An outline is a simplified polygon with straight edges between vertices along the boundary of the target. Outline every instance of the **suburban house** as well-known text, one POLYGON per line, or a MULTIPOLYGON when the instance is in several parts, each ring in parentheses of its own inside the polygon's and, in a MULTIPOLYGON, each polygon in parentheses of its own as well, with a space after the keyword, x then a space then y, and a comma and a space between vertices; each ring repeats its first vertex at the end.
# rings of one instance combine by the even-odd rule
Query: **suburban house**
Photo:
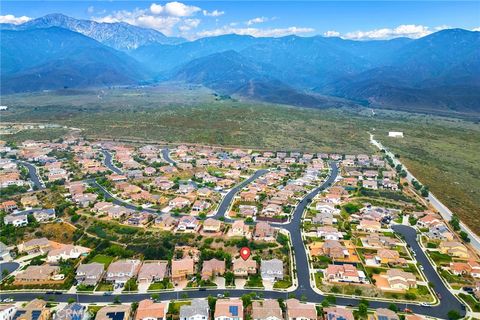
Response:
POLYGON ((316 308, 314 304, 307 303, 303 303, 296 299, 287 299, 286 302, 286 320, 317 320, 317 313, 316 308))
POLYGON ((278 301, 273 299, 264 299, 266 300, 254 301, 252 303, 252 307, 251 316, 253 320, 283 320, 282 311, 278 301))
POLYGON ((377 232, 381 230, 381 223, 378 221, 366 219, 361 219, 359 225, 357 226, 357 230, 360 230, 368 232, 377 232))
POLYGON ((29 285, 54 283, 57 281, 63 281, 64 275, 60 273, 60 268, 57 266, 52 266, 45 264, 46 265, 34 266, 29 266, 24 270, 19 272, 15 277, 14 284, 23 285, 29 285))
POLYGON ((366 281, 366 277, 363 271, 357 270, 355 266, 350 264, 336 265, 330 264, 324 271, 325 279, 330 282, 340 282, 359 283, 363 283, 366 281))
POLYGON ((43 254, 48 252, 51 248, 51 242, 46 238, 36 238, 38 239, 33 239, 22 243, 22 244, 18 245, 18 248, 19 252, 25 252, 29 254, 39 253, 43 254))
POLYGON ((469 258, 469 253, 466 247, 461 243, 457 241, 444 241, 440 243, 439 247, 439 251, 444 254, 447 254, 454 257, 463 258, 469 258))
POLYGON ((48 252, 47 257, 47 262, 50 263, 57 263, 61 260, 76 259, 80 257, 82 255, 87 253, 91 250, 90 249, 85 247, 67 244, 68 245, 63 245, 59 248, 53 249, 48 252))
POLYGON ((261 275, 263 280, 272 281, 278 280, 282 280, 284 276, 283 271, 283 261, 282 261, 278 259, 272 259, 270 260, 262 260, 260 269, 261 275))
POLYGON ((172 208, 177 209, 181 209, 183 208, 191 205, 191 201, 188 199, 180 197, 177 197, 169 201, 169 206, 172 208))
POLYGON ((187 279, 187 277, 194 274, 195 273, 194 266, 194 260, 191 258, 184 258, 180 260, 172 260, 171 264, 172 274, 172 280, 174 281, 178 281, 187 279))
POLYGON ((179 320, 209 320, 209 310, 208 301, 204 299, 193 299, 190 305, 181 305, 179 313, 179 320))
POLYGON ((139 302, 136 312, 134 320, 165 320, 167 311, 167 303, 159 303, 155 302, 150 299, 146 299, 139 302))
POLYGON ((154 221, 154 226, 159 228, 163 230, 169 231, 173 229, 177 226, 178 220, 170 215, 168 214, 164 214, 166 215, 161 215, 157 217, 154 221))
POLYGON ((208 233, 216 233, 221 231, 222 223, 220 220, 218 220, 211 218, 209 218, 205 220, 203 224, 203 232, 208 233))
POLYGON ((407 290, 411 288, 417 288, 417 282, 416 278, 414 274, 409 272, 406 272, 400 269, 388 269, 386 273, 381 274, 375 277, 376 279, 376 284, 380 289, 385 290, 403 291, 407 290), (382 281, 381 277, 387 281, 382 281))
POLYGON ((317 228, 317 237, 322 238, 328 240, 338 240, 343 238, 343 234, 334 227, 332 226, 322 226, 317 228))
POLYGON ((104 273, 104 265, 100 263, 93 262, 88 264, 82 264, 77 268, 76 273, 75 279, 76 279, 78 283, 87 286, 94 286, 98 284, 102 278, 104 273))
POLYGON ((34 218, 39 222, 46 222, 52 220, 56 218, 55 210, 53 209, 41 209, 37 210, 34 210, 33 213, 34 218))
POLYGON ((449 268, 452 273, 456 275, 470 275, 475 278, 480 278, 480 265, 477 261, 473 260, 469 260, 468 262, 451 262, 449 268))
POLYGON ((238 277, 246 277, 250 275, 258 273, 257 272, 257 263, 255 260, 251 259, 243 260, 242 258, 238 258, 234 260, 233 261, 233 271, 235 276, 238 277))
POLYGON ((168 263, 163 261, 145 261, 140 268, 137 279, 139 283, 149 283, 157 281, 161 281, 167 277, 167 271, 168 263))
POLYGON ((261 221, 256 224, 254 232, 254 238, 255 240, 266 241, 274 241, 275 239, 276 232, 275 228, 270 225, 269 223, 262 221, 261 221))
POLYGON ((376 257, 377 261, 382 264, 396 263, 400 259, 400 255, 398 251, 394 250, 386 249, 379 249, 377 252, 376 257))
POLYGON ((86 306, 79 303, 71 303, 60 309, 55 313, 55 320, 89 320, 89 314, 90 313, 86 312, 87 307, 86 306))
POLYGON ((16 306, 12 304, 4 304, 0 305, 0 320, 13 320, 15 314, 17 310, 16 306))
POLYGON ((12 319, 19 320, 46 320, 50 319, 51 314, 50 310, 47 306, 47 302, 43 300, 38 299, 34 299, 22 307, 17 309, 12 319))
POLYGON ((102 307, 97 313, 95 317, 95 320, 129 320, 130 316, 131 310, 129 305, 117 304, 115 305, 111 305, 102 307))
POLYGON ((232 237, 246 237, 248 240, 251 236, 251 234, 249 226, 245 224, 246 223, 242 220, 238 220, 234 221, 229 231, 228 230, 227 236, 232 237))
POLYGON ((340 307, 328 307, 323 309, 324 315, 325 320, 353 320, 355 319, 352 311, 348 309, 340 307))
POLYGON ((215 307, 214 320, 243 320, 244 316, 243 302, 239 299, 217 299, 215 307))
POLYGON ((339 241, 333 240, 327 240, 324 242, 314 242, 309 245, 310 255, 313 256, 327 256, 333 259, 343 259, 349 255, 349 253, 346 247, 342 245, 339 241))
POLYGON ((15 227, 23 227, 28 225, 28 215, 25 213, 18 213, 16 214, 11 214, 4 216, 4 224, 7 225, 12 225, 15 227))
POLYGON ((195 217, 191 216, 182 216, 179 220, 176 231, 191 232, 196 232, 200 226, 199 222, 198 221, 195 217))
POLYGON ((363 188, 377 190, 378 188, 378 182, 375 180, 363 180, 362 182, 362 186, 363 188))
POLYGON ((375 320, 399 320, 399 316, 393 311, 389 309, 383 308, 379 308, 375 310, 374 319, 375 320))
POLYGON ((20 202, 24 208, 31 208, 35 207, 39 205, 39 202, 36 196, 34 195, 30 196, 25 196, 21 198, 20 202))
POLYGON ((124 285, 128 280, 137 276, 141 264, 141 260, 121 260, 111 263, 109 266, 106 273, 105 280, 109 282, 113 282, 117 285, 124 285))
POLYGON ((203 266, 201 274, 202 279, 205 280, 209 279, 218 275, 222 275, 224 274, 226 269, 225 266, 225 261, 219 260, 214 258, 214 259, 209 260, 203 262, 203 266))

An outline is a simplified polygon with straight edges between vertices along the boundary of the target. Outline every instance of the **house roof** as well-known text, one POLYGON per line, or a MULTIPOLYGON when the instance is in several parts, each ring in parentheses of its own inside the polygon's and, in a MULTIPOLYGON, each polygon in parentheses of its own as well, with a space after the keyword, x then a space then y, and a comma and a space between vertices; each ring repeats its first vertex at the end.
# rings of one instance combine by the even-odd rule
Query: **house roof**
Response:
POLYGON ((277 300, 268 299, 261 301, 253 301, 252 306, 252 319, 264 319, 274 317, 278 319, 283 319, 282 315, 282 311, 279 304, 277 300))
POLYGON ((297 318, 316 319, 317 317, 317 313, 315 305, 311 304, 303 303, 296 299, 288 299, 286 302, 287 317, 290 318, 297 318))
POLYGON ((196 315, 200 315, 204 316, 208 318, 209 314, 209 310, 208 303, 206 300, 202 299, 196 299, 192 300, 191 305, 182 305, 180 308, 180 318, 189 318, 196 315))
POLYGON ((234 317, 243 318, 243 302, 239 299, 220 299, 216 302, 214 318, 221 317, 234 317))
POLYGON ((152 318, 156 319, 165 318, 166 312, 166 304, 164 303, 156 303, 149 299, 146 299, 141 301, 140 300, 135 317, 135 320, 151 319, 152 318))

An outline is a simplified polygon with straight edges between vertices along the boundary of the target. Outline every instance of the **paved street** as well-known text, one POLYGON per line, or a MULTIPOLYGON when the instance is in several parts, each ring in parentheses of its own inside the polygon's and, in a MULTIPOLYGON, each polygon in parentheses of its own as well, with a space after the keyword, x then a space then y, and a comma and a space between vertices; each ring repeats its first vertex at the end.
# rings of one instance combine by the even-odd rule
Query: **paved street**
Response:
POLYGON ((29 172, 29 178, 32 182, 37 188, 38 190, 46 188, 45 187, 45 186, 42 179, 39 176, 37 172, 37 168, 32 164, 28 162, 19 160, 14 160, 17 162, 21 164, 27 168, 29 172))
MULTIPOLYGON (((198 290, 177 292, 165 292, 159 293, 160 299, 164 300, 181 298, 185 293, 190 298, 206 297, 212 295, 223 294, 227 291, 231 297, 238 297, 246 293, 256 292, 265 298, 285 298, 290 294, 294 294, 298 298, 304 298, 310 302, 318 303, 322 301, 324 296, 314 291, 310 284, 310 278, 307 254, 305 250, 301 236, 301 221, 304 210, 316 195, 332 185, 338 175, 338 165, 334 162, 330 162, 330 175, 321 185, 310 192, 300 201, 294 211, 292 220, 285 224, 273 224, 279 228, 284 228, 290 232, 294 257, 295 257, 298 287, 289 293, 283 292, 262 290, 220 290, 216 289, 203 291, 198 290)), ((427 279, 434 285, 435 291, 441 294, 442 298, 439 305, 431 307, 421 306, 417 304, 398 304, 399 309, 409 308, 416 313, 443 318, 447 318, 447 313, 451 310, 457 310, 465 314, 464 307, 445 286, 417 242, 416 230, 408 226, 397 225, 392 228, 404 237, 407 244, 411 246, 416 253, 418 262, 424 266, 427 279)), ((87 303, 100 302, 113 302, 116 296, 107 296, 91 294, 84 294, 63 293, 45 295, 46 299, 53 298, 57 301, 64 302, 71 298, 78 299, 79 302, 87 303)), ((214 218, 223 217, 231 204, 236 193, 249 183, 267 172, 267 170, 258 170, 252 176, 230 190, 223 199, 214 218)), ((21 301, 28 301, 43 294, 39 292, 0 293, 0 299, 8 297, 21 301)), ((152 294, 134 293, 122 293, 117 295, 122 302, 131 302, 149 298, 152 294)), ((336 304, 346 306, 350 305, 355 306, 359 304, 360 299, 337 297, 336 304)), ((370 300, 370 306, 374 308, 387 307, 393 302, 387 302, 370 300)), ((114 199, 114 203, 136 209, 136 206, 114 199)), ((93 181, 88 181, 99 187, 106 197, 111 197, 110 193, 93 181)), ((146 209, 144 210, 156 213, 156 210, 146 209)))
POLYGON ((161 150, 162 158, 171 165, 175 165, 176 163, 170 156, 170 150, 166 147, 161 150))
POLYGON ((104 149, 102 149, 101 152, 103 153, 104 157, 104 164, 107 168, 113 172, 118 174, 122 174, 123 173, 121 169, 114 165, 112 160, 112 156, 110 152, 104 149))
MULTIPOLYGON (((394 154, 385 147, 379 142, 375 140, 373 134, 370 134, 370 142, 374 145, 381 150, 385 150, 387 155, 391 157, 395 165, 399 164, 403 167, 407 174, 406 180, 410 182, 414 180, 421 182, 419 179, 415 178, 411 172, 396 158, 395 158, 394 154)), ((453 214, 447 207, 430 192, 427 199, 431 204, 442 216, 446 221, 450 221, 453 214)), ((480 238, 472 231, 462 222, 460 222, 460 226, 462 230, 466 232, 471 240, 470 243, 476 250, 480 250, 480 238)))

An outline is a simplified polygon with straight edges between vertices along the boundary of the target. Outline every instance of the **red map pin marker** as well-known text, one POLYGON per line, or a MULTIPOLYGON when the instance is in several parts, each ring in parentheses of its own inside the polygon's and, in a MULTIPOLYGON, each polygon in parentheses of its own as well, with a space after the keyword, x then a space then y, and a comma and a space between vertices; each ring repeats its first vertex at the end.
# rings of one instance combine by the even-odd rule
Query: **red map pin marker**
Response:
POLYGON ((251 253, 251 252, 250 248, 246 247, 242 247, 240 250, 240 254, 241 258, 245 261, 250 257, 251 253))

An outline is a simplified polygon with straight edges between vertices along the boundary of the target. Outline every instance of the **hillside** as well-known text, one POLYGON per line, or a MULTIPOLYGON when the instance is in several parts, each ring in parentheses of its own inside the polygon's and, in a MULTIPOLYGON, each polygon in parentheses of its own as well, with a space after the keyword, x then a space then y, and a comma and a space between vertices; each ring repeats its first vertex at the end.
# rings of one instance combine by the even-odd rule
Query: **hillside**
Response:
POLYGON ((16 92, 35 91, 50 89, 59 89, 67 87, 83 87, 136 84, 143 80, 148 78, 148 73, 133 59, 127 55, 117 51, 83 35, 65 29, 53 27, 45 29, 35 29, 23 31, 16 31, 2 30, 1 54, 1 62, 2 66, 1 75, 2 82, 1 89, 3 94, 16 92))

